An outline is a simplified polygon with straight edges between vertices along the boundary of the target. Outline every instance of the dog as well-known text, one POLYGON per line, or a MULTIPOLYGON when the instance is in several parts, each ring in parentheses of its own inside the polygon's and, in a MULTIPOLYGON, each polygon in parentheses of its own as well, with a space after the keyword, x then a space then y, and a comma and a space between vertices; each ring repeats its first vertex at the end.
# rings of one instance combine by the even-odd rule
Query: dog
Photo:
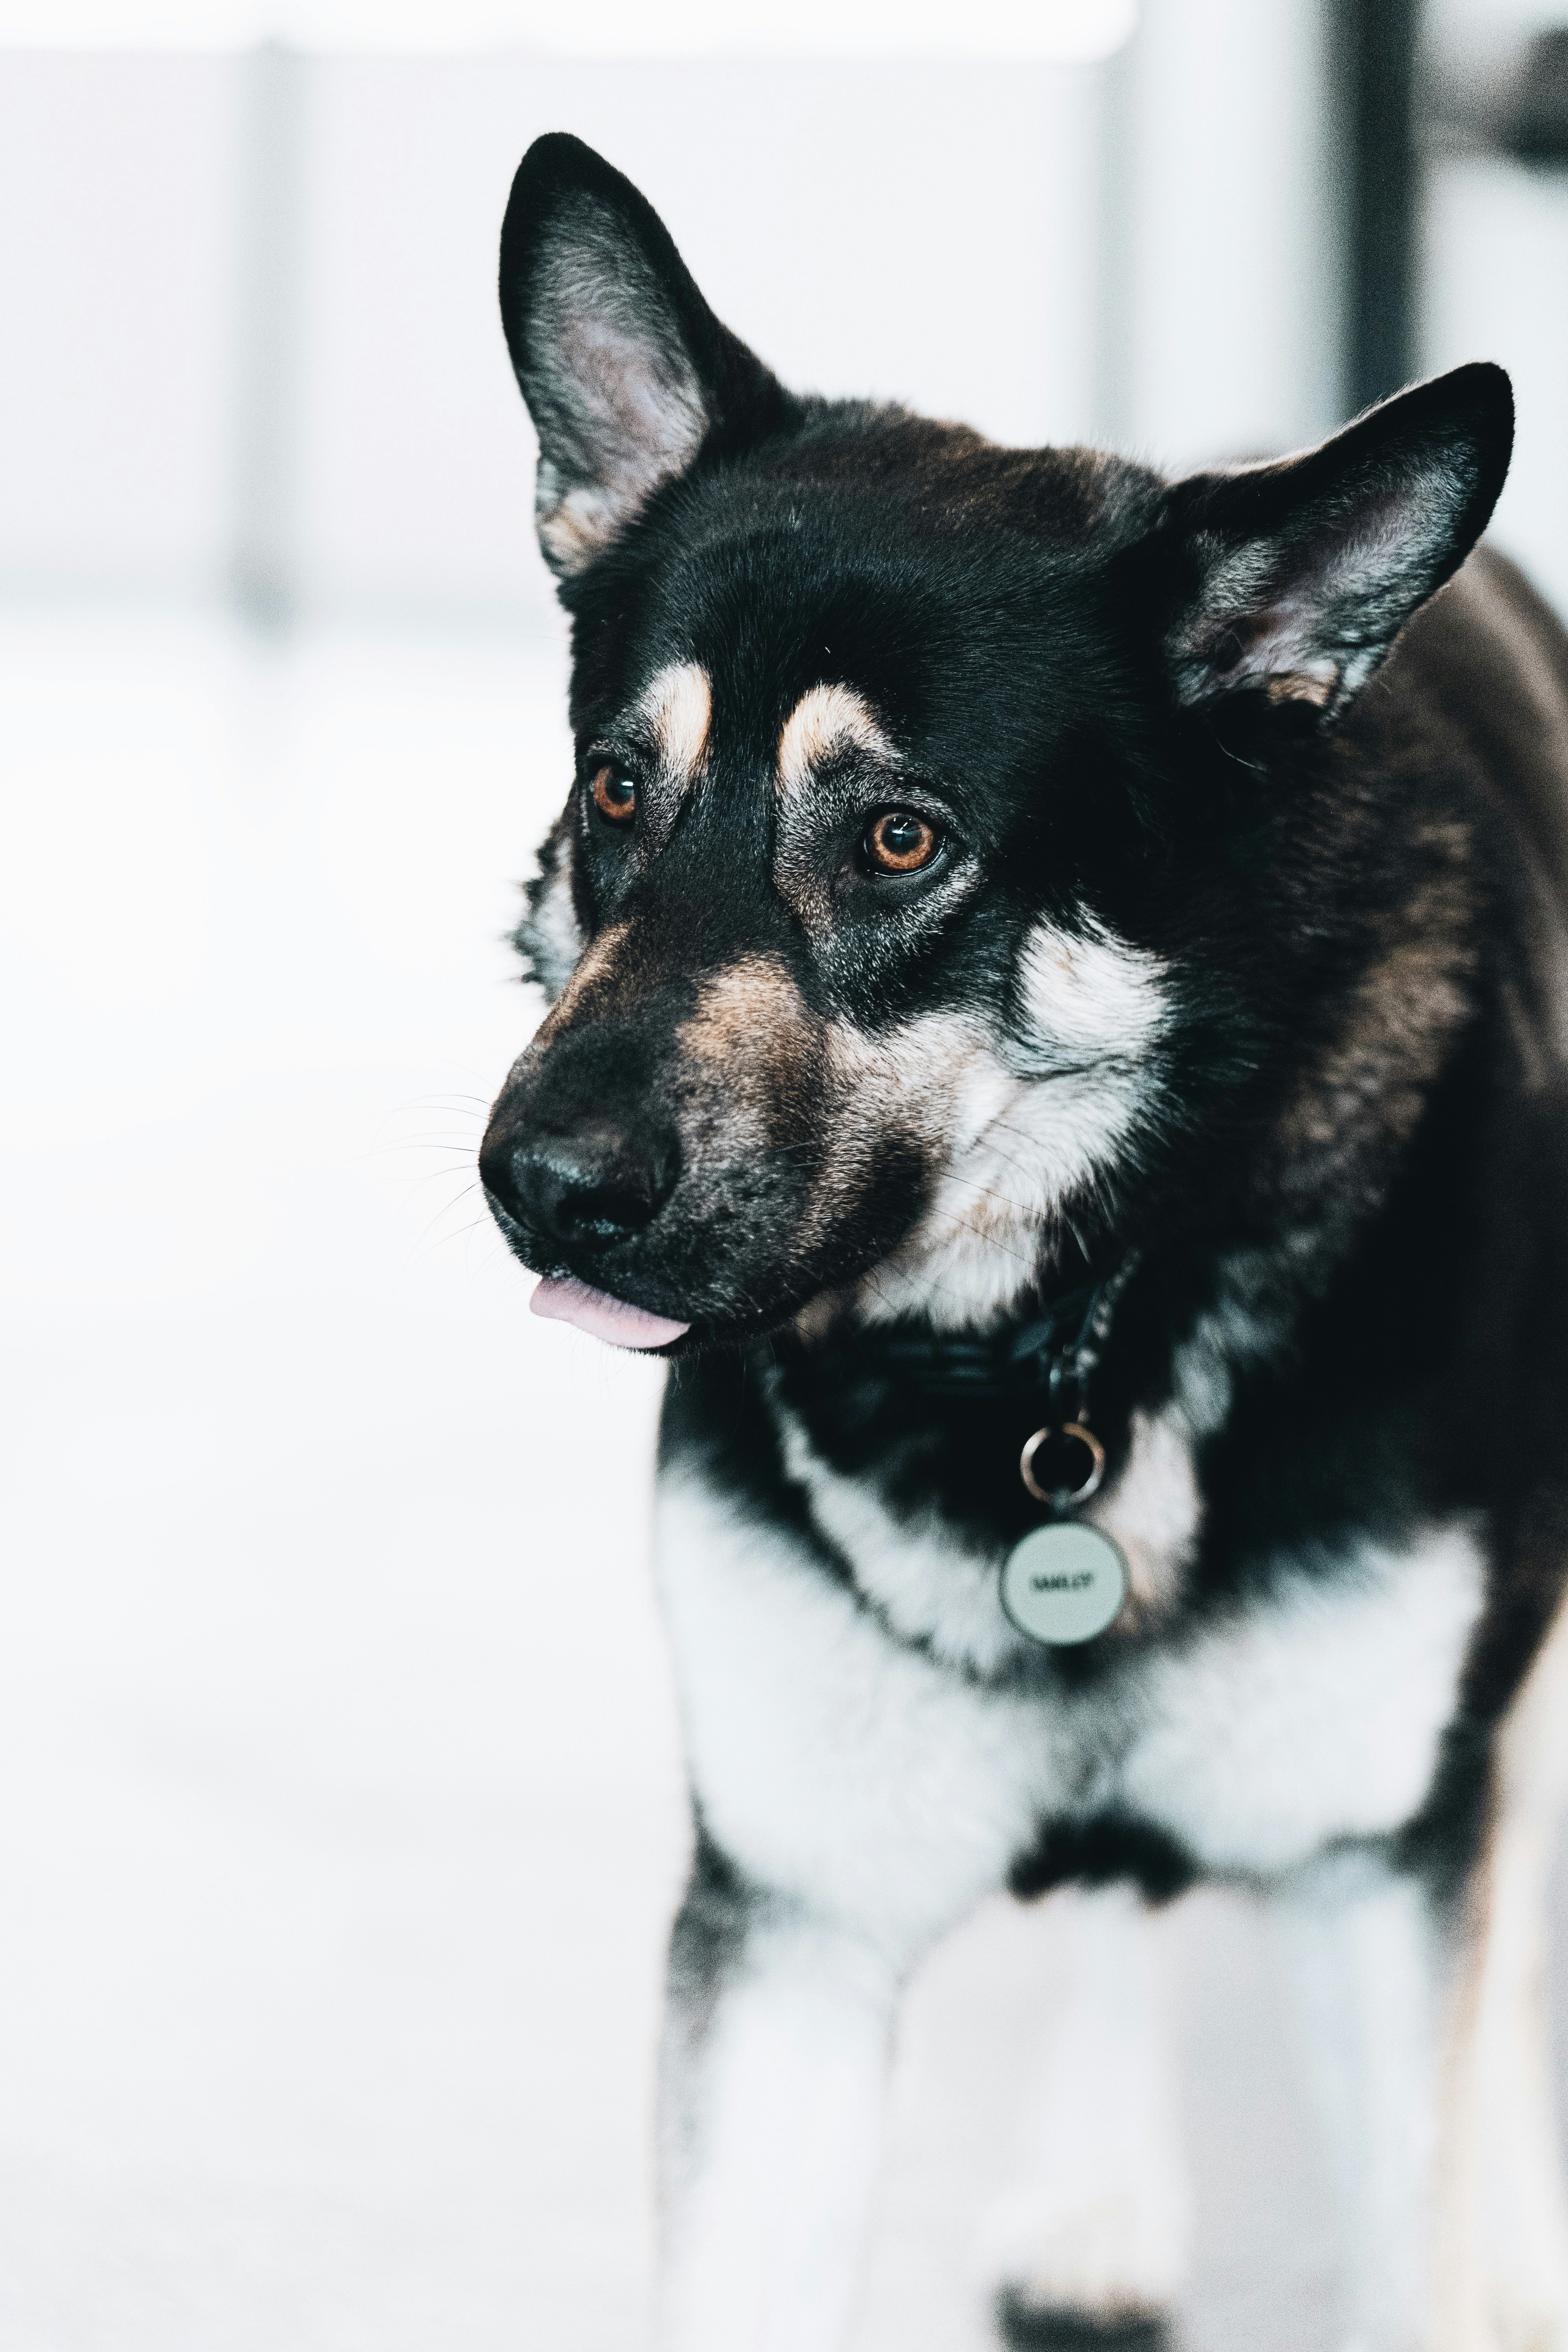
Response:
MULTIPOLYGON (((831 2352, 850 2315, 892 2018, 910 1970, 987 1894, 1119 1885, 1162 1903, 1201 1877, 1258 1889, 1276 1906, 1334 2137, 1352 2340, 1366 2352, 1548 2352, 1568 2345, 1568 2222, 1549 2101, 1542 1993, 1543 1871, 1568 1769, 1562 1601, 1568 1535, 1568 639, 1516 571, 1479 543, 1510 464, 1513 407, 1504 372, 1479 362, 1406 390, 1302 455, 1176 479, 1086 448, 1011 449, 897 408, 795 395, 713 316, 647 200, 584 144, 547 136, 521 163, 500 242, 502 323, 538 441, 537 533, 571 620, 575 780, 542 854, 518 941, 550 1007, 496 1099, 479 1159, 489 1205, 543 1312, 668 1360, 655 1541, 690 1774, 694 1860, 672 1936, 661 2067, 662 2345, 683 2352, 831 2352)), ((1140 1906, 1097 1895, 1116 2002, 1075 2022, 1074 2079, 1115 2086, 1115 2116, 1056 2119, 1068 2150, 1119 2134, 1129 2166, 1114 2225, 1089 2241, 1047 2183, 1024 2199, 997 2306, 1014 2341, 1150 2339, 1180 2285, 1180 2180, 1145 2095, 1138 1969, 1113 1962, 1140 1906)))

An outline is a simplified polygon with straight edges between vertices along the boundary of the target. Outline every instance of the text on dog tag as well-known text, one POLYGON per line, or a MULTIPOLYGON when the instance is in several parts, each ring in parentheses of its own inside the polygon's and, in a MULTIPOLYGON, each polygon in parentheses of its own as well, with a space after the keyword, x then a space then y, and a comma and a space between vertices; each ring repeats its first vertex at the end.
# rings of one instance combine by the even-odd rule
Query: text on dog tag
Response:
POLYGON ((1096 1528, 1063 1520, 1035 1528, 1016 1544, 1003 1568, 1001 1591, 1004 1610, 1015 1626, 1033 1641, 1049 1646, 1069 1646, 1089 1640, 1110 1625, 1124 1603, 1128 1584, 1125 1558, 1114 1540, 1096 1528))

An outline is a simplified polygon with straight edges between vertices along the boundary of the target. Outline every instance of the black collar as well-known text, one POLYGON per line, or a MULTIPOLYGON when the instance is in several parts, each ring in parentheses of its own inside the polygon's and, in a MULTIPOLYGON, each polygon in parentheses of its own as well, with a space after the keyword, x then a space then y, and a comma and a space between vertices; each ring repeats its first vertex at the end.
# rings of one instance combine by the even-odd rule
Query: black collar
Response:
POLYGON ((925 1324, 903 1323, 867 1326, 828 1343, 816 1360, 831 1380, 880 1378, 931 1396, 963 1399, 1041 1398, 1058 1420, 1079 1419, 1086 1410, 1089 1378, 1100 1359, 1118 1300, 1135 1266, 1136 1254, 1131 1252, 1106 1278, 1058 1296, 1026 1322, 981 1335, 936 1331, 925 1324))

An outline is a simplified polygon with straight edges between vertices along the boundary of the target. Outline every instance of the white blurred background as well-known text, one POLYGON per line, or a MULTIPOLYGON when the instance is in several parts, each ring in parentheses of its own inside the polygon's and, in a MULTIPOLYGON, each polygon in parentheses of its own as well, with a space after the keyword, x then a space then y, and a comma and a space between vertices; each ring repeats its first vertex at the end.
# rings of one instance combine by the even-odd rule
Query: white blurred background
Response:
MULTIPOLYGON (((6 1524, 0 1653, 0 2342, 17 2352, 381 2352, 636 2345, 648 2228, 647 2126, 659 1952, 686 1844, 673 1719, 644 1560, 657 1375, 525 1315, 527 1283, 486 1229, 471 1170, 485 1105, 537 1015, 501 945, 531 846, 566 789, 563 638, 530 530, 532 448, 494 313, 495 238, 512 169, 539 131, 573 129, 644 186, 721 315, 798 385, 900 397, 1015 441, 1102 437, 1176 467, 1300 443, 1353 406, 1344 117, 1335 0, 1100 0, 762 11, 462 5, 0 5, 0 768, 5 782, 6 1524)), ((1421 370, 1490 355, 1515 372, 1521 436, 1497 534, 1568 605, 1568 182, 1500 152, 1487 109, 1546 11, 1439 0, 1426 21, 1409 358, 1421 370)), ((1321 2183, 1261 1926, 1239 1901, 1205 1895, 1165 1927, 1201 2196, 1190 2342, 1310 2352, 1333 2339, 1321 2183)), ((989 2336, 974 2251, 985 2191, 1007 2168, 1018 2049, 1037 2054, 1054 1955, 1049 1920, 997 1907, 939 1959, 910 2006, 881 2219, 857 2352, 978 2352, 989 2336)))

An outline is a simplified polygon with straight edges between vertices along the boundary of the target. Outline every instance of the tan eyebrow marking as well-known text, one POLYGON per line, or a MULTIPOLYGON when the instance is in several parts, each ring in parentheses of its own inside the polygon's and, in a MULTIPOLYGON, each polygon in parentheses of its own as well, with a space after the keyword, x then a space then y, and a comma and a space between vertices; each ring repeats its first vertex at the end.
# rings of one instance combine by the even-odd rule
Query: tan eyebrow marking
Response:
POLYGON ((807 781, 815 766, 835 747, 847 741, 884 757, 892 757, 892 748, 868 703, 855 690, 840 684, 824 684, 809 688, 789 715, 781 732, 778 753, 778 785, 782 793, 796 791, 807 781))
POLYGON ((639 699, 638 711, 652 728, 663 764, 673 781, 684 786, 693 782, 705 764, 711 712, 711 690, 708 673, 695 662, 670 665, 656 675, 639 699))

